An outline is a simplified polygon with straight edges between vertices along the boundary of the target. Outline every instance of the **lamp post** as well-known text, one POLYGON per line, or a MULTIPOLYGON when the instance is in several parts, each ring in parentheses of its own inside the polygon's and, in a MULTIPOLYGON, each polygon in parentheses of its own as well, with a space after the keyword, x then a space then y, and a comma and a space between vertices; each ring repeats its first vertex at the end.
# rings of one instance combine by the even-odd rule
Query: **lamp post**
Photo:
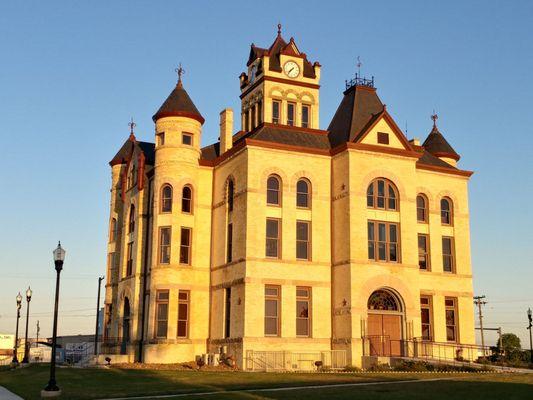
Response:
POLYGON ((23 363, 29 363, 29 353, 30 347, 28 341, 28 332, 29 312, 29 308, 32 294, 32 290, 29 286, 26 292, 27 308, 26 324, 25 337, 25 343, 24 356, 22 362, 23 363))
POLYGON ((13 358, 12 363, 16 365, 19 363, 17 355, 18 345, 18 333, 19 325, 20 313, 22 298, 21 294, 19 292, 16 298, 17 309, 16 324, 16 332, 14 348, 13 353, 13 358))
POLYGON ((58 306, 59 298, 60 273, 62 269, 65 256, 65 251, 61 246, 60 241, 57 248, 53 251, 53 255, 56 273, 57 273, 56 278, 55 303, 54 308, 53 333, 52 342, 52 349, 50 371, 50 378, 48 384, 41 392, 41 397, 53 397, 58 396, 62 393, 57 385, 55 376, 56 358, 57 323, 58 306))
POLYGON ((527 311, 527 318, 529 321, 529 326, 526 328, 529 329, 529 354, 531 358, 531 363, 533 363, 533 341, 531 337, 531 329, 533 326, 533 313, 531 312, 531 308, 528 308, 527 311))

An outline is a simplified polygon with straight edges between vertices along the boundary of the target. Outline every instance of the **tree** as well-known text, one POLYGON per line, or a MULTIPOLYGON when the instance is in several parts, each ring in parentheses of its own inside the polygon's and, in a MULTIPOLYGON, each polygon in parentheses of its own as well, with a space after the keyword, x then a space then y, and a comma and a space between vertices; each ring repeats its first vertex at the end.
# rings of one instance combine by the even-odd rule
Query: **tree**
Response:
POLYGON ((516 334, 510 333, 506 333, 501 336, 501 342, 499 338, 497 344, 498 348, 503 351, 506 356, 507 357, 521 350, 521 345, 520 340, 516 334))

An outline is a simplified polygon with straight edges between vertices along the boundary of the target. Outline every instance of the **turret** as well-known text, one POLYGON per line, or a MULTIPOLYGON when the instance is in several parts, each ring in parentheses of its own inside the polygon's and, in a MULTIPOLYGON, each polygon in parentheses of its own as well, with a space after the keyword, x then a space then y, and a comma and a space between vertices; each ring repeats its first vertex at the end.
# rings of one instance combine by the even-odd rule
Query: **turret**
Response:
POLYGON ((443 161, 455 167, 460 158, 460 156, 452 147, 446 140, 437 127, 436 121, 439 117, 435 114, 431 116, 433 123, 433 127, 430 133, 424 142, 423 146, 428 152, 437 157, 443 161))
POLYGON ((156 113, 154 114, 153 119, 156 125, 156 164, 160 163, 164 158, 166 162, 171 160, 189 162, 196 164, 200 156, 201 128, 205 120, 194 104, 183 86, 182 79, 183 70, 180 65, 178 71, 179 78, 176 86, 156 113))

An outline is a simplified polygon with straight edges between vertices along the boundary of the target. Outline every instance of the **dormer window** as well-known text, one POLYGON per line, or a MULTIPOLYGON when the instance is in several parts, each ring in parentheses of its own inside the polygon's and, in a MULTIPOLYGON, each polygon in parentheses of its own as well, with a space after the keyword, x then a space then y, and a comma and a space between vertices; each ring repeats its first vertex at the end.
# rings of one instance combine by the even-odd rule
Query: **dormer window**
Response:
POLYGON ((192 134, 187 133, 183 133, 182 136, 182 144, 190 146, 192 146, 193 142, 193 138, 192 134))

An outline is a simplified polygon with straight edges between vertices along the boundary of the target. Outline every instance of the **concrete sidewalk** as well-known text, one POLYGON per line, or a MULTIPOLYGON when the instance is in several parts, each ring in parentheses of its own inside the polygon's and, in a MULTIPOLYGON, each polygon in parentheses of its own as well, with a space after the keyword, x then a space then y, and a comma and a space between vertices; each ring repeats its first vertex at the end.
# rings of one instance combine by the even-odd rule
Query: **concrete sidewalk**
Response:
POLYGON ((17 395, 11 392, 5 388, 1 386, 0 387, 0 400, 24 400, 24 399, 17 395))

